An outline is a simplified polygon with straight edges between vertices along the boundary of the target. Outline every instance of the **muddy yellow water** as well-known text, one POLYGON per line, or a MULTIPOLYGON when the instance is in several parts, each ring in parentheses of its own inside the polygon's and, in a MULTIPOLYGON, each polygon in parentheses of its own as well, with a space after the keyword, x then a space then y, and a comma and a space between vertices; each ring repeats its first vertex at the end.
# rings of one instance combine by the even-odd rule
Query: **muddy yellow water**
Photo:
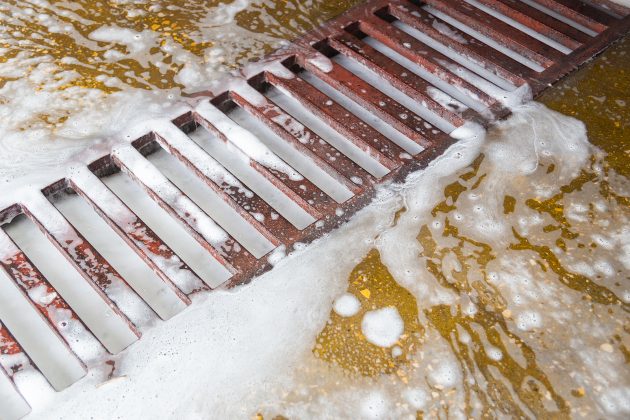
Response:
MULTIPOLYGON (((131 2, 112 0, 95 1, 91 0, 53 0, 46 2, 15 0, 6 0, 0 3, 0 23, 2 27, 0 64, 20 56, 37 57, 51 56, 55 72, 73 71, 79 75, 67 84, 59 86, 61 90, 73 86, 96 88, 109 92, 118 91, 126 86, 147 89, 166 89, 187 87, 175 78, 185 63, 176 58, 188 52, 201 65, 208 64, 220 66, 222 70, 238 69, 244 62, 258 58, 279 46, 278 41, 292 39, 324 21, 335 16, 358 1, 304 1, 290 0, 275 2, 200 0, 175 1, 171 0, 131 2), (104 28, 117 28, 132 31, 123 36, 141 39, 137 55, 127 41, 115 43, 95 40, 94 32, 104 28), (114 77, 123 82, 123 86, 109 86, 103 80, 114 77), (233 13, 237 31, 225 28, 233 13), (213 50, 213 46, 231 50, 227 52, 213 50), (225 4, 233 8, 226 10, 225 4)), ((16 77, 0 77, 0 87, 16 77)))
POLYGON ((380 260, 379 251, 373 250, 366 257, 350 274, 348 292, 362 302, 360 311, 349 317, 343 317, 332 311, 330 321, 318 336, 314 351, 316 356, 330 363, 336 364, 349 371, 368 376, 394 373, 404 379, 404 371, 398 368, 404 364, 408 356, 416 351, 421 342, 423 327, 419 324, 417 303, 412 294, 397 283, 380 260), (404 331, 395 345, 397 350, 394 354, 390 348, 380 347, 369 342, 361 332, 361 321, 366 312, 388 307, 396 307, 405 325, 404 331))
POLYGON ((553 109, 581 120, 587 125, 590 140, 608 153, 606 160, 616 171, 628 177, 630 176, 630 97, 629 93, 630 83, 630 37, 626 37, 596 60, 588 64, 580 71, 572 74, 553 88, 546 92, 538 99, 553 109))

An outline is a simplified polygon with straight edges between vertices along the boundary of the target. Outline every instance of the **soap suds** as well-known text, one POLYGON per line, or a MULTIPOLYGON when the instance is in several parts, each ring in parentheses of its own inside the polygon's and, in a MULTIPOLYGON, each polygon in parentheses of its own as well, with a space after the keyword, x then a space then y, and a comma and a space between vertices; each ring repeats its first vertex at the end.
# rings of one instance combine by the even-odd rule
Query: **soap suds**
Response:
POLYGON ((348 293, 345 293, 335 299, 333 306, 334 311, 339 315, 344 317, 348 317, 353 316, 358 313, 361 305, 359 300, 353 295, 348 293))
POLYGON ((364 335, 369 342, 380 347, 391 347, 397 342, 404 331, 404 323, 396 308, 391 307, 390 307, 367 312, 363 317, 361 328, 364 335))

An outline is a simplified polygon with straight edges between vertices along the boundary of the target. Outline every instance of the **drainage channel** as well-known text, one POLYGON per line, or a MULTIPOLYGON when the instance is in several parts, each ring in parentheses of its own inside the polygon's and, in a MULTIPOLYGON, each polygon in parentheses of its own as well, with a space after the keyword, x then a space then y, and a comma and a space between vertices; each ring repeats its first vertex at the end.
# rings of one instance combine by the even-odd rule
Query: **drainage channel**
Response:
POLYGON ((29 191, 0 212, 0 419, 17 419, 31 410, 14 380, 19 372, 42 376, 56 391, 68 387, 87 373, 86 361, 120 352, 140 338, 142 329, 185 310, 193 293, 241 284, 270 269, 277 258, 339 226, 371 200, 379 183, 402 179, 409 173, 425 166, 456 140, 450 134, 469 121, 486 125, 509 114, 509 106, 537 95, 630 30, 630 10, 609 1, 591 2, 571 0, 377 0, 364 3, 264 60, 244 68, 241 75, 226 82, 222 91, 200 93, 190 107, 172 120, 150 120, 138 128, 135 140, 114 146, 106 155, 83 166, 68 167, 68 176, 40 190, 29 191))

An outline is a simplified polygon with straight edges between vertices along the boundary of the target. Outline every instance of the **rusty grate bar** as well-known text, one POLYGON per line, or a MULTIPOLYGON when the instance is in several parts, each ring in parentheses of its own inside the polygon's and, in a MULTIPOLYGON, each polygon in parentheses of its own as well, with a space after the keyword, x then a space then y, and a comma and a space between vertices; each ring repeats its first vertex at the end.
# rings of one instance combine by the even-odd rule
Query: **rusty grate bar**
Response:
POLYGON ((161 149, 185 167, 274 248, 284 247, 286 253, 297 243, 307 243, 340 225, 371 200, 377 184, 402 179, 410 172, 425 166, 455 141, 449 134, 469 120, 486 125, 510 113, 498 92, 513 93, 528 87, 534 96, 629 32, 630 10, 609 1, 547 0, 373 0, 353 9, 261 62, 242 69, 242 76, 227 81, 221 91, 199 93, 186 111, 173 120, 146 121, 134 142, 117 144, 108 154, 82 167, 69 168, 67 177, 20 198, 0 211, 0 271, 59 342, 59 353, 77 362, 65 371, 53 373, 33 340, 20 333, 19 326, 0 322, 0 354, 14 356, 0 366, 0 406, 11 407, 11 416, 17 418, 27 413, 28 406, 11 381, 20 370, 38 369, 57 390, 68 386, 86 373, 78 343, 89 334, 109 352, 117 353, 138 339, 141 334, 129 315, 132 302, 146 302, 161 318, 167 318, 143 291, 129 284, 52 202, 65 194, 78 194, 158 277, 163 288, 173 293, 180 310, 190 303, 190 294, 212 288, 100 178, 119 172, 126 173, 145 195, 182 226, 206 252, 208 257, 228 272, 227 288, 240 284, 273 267, 267 254, 258 258, 236 239, 229 226, 221 226, 146 157, 161 149), (56 289, 3 229, 17 216, 26 215, 69 262, 112 313, 112 322, 123 329, 114 339, 81 317, 75 297, 56 289), (310 222, 301 224, 286 215, 244 171, 215 155, 194 136, 201 133, 213 147, 223 148, 309 217, 310 222), (278 143, 271 147, 231 116, 239 110, 276 136, 278 143), (301 158, 326 175, 341 190, 341 199, 325 191, 318 176, 296 169, 301 158), (68 329, 52 315, 62 309, 74 328, 68 329))

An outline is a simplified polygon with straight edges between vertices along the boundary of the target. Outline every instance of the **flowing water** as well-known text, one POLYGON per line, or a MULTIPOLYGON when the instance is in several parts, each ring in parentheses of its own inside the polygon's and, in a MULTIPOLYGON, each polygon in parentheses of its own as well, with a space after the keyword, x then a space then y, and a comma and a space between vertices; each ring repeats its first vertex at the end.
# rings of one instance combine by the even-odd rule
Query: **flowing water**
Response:
MULTIPOLYGON (((630 195, 630 110, 628 106, 630 37, 540 98, 553 111, 537 103, 516 108, 513 115, 484 134, 479 132, 460 141, 425 170, 411 175, 405 183, 382 187, 375 201, 344 227, 278 263, 274 271, 239 289, 196 296, 194 305, 170 321, 148 328, 142 340, 118 356, 94 361, 88 377, 64 392, 54 393, 42 378, 26 372, 15 380, 33 406, 32 418, 209 418, 570 418, 627 418, 630 414, 630 195)), ((9 47, 10 54, 39 56, 30 48, 45 48, 42 60, 23 65, 33 71, 6 77, 9 66, 0 64, 5 80, 0 87, 2 113, 24 100, 14 93, 29 87, 69 113, 65 121, 24 114, 14 127, 35 121, 24 131, 41 143, 45 133, 56 133, 59 143, 73 139, 63 128, 72 121, 79 103, 117 105, 109 99, 120 95, 120 102, 139 94, 137 103, 156 103, 148 95, 177 94, 255 55, 347 6, 347 2, 283 2, 285 8, 275 8, 273 2, 230 3, 230 7, 190 2, 185 9, 156 2, 119 2, 104 3, 34 2, 35 17, 55 6, 54 20, 72 20, 71 43, 29 35, 26 47, 9 47), (132 29, 146 44, 124 43, 113 49, 93 39, 130 39, 112 26, 132 29), (59 86, 37 85, 37 81, 57 79, 59 86), (66 56, 78 57, 82 64, 77 67, 67 61, 66 56), (62 104, 64 91, 78 101, 62 104), (87 42, 98 50, 81 55, 87 42), (174 54, 158 48, 175 43, 174 54), (203 57, 203 70, 186 70, 202 63, 196 57, 203 57), (252 42, 243 47, 244 33, 252 42), (40 38, 39 47, 29 43, 40 38)), ((10 36, 20 45, 19 33, 36 19, 25 17, 10 36)), ((49 19, 37 17, 41 31, 57 32, 49 19)), ((12 151, 24 147, 11 136, 1 144, 12 151)))

